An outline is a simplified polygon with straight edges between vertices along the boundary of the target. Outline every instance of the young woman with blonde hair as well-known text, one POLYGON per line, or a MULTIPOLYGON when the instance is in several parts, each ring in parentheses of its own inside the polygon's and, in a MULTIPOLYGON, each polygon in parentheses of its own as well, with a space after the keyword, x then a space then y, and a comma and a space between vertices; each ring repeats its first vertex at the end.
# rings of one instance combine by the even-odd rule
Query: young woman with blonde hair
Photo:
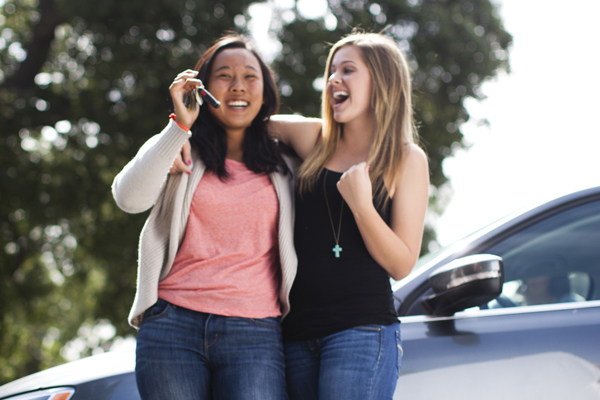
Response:
POLYGON ((331 49, 325 71, 327 85, 322 98, 322 120, 277 116, 272 119, 271 128, 282 141, 292 146, 304 161, 297 174, 295 245, 298 256, 298 272, 290 294, 291 311, 283 321, 287 388, 291 399, 361 399, 391 399, 398 379, 402 351, 399 324, 394 307, 389 277, 399 280, 409 273, 419 254, 428 199, 429 175, 426 155, 418 146, 412 108, 410 71, 405 56, 394 41, 385 35, 372 33, 353 33, 337 42, 331 49))

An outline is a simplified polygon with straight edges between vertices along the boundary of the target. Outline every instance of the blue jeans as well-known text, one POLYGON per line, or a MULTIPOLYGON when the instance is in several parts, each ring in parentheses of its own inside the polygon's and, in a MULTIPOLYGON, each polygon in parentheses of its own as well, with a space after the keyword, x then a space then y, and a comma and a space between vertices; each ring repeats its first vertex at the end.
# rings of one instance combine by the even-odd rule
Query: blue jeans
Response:
POLYGON ((291 400, 310 400, 314 399, 325 400, 367 400, 392 399, 399 374, 402 353, 399 322, 388 326, 371 325, 356 327, 315 340, 285 341, 284 345, 286 361, 286 374, 288 393, 291 400))
POLYGON ((222 316, 198 312, 179 307, 160 299, 157 303, 145 312, 137 340, 136 359, 136 378, 141 397, 145 400, 179 399, 252 400, 264 399, 281 400, 285 398, 285 367, 280 324, 277 318, 254 319, 222 316))

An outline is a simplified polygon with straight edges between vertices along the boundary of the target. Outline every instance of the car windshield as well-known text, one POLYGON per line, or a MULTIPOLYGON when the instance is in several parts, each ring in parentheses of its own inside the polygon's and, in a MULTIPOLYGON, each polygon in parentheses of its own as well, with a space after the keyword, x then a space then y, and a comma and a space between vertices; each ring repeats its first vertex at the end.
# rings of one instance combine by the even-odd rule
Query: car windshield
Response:
POLYGON ((434 260, 443 258, 453 253, 458 251, 466 245, 470 243, 477 238, 503 224, 519 215, 524 213, 533 207, 525 207, 525 208, 515 211, 495 221, 480 228, 458 240, 452 243, 442 247, 432 252, 427 253, 420 257, 411 271, 411 274, 417 271, 434 260))

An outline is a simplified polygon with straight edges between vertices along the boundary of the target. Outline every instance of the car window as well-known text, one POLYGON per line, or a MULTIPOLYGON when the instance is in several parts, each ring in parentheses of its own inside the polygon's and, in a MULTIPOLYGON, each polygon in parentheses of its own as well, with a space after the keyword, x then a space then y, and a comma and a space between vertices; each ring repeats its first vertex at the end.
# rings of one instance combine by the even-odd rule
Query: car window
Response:
POLYGON ((600 202, 593 202, 572 208, 549 217, 516 233, 484 252, 501 256, 504 262, 505 280, 501 296, 489 303, 488 308, 508 307, 573 302, 580 302, 600 299, 600 212, 600 202))

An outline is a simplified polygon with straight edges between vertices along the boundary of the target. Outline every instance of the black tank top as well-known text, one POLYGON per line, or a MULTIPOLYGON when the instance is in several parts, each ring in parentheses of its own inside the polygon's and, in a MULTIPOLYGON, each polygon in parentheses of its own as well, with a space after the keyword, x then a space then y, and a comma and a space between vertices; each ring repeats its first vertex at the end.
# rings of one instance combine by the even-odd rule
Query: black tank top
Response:
MULTIPOLYGON (((298 257, 298 271, 290 295, 291 311, 282 322, 284 338, 294 340, 315 339, 347 329, 367 324, 388 325, 398 321, 394 308, 389 276, 385 270, 372 258, 368 252, 350 208, 345 202, 343 207, 339 245, 342 249, 337 259, 333 250, 336 244, 329 214, 332 218, 337 236, 342 198, 336 185, 343 173, 324 169, 319 178, 312 192, 303 193, 302 198, 296 193, 295 236, 295 246, 298 257), (324 179, 330 209, 329 213, 323 191, 324 179)), ((384 209, 376 208, 383 220, 389 225, 391 208, 391 201, 384 209)))

